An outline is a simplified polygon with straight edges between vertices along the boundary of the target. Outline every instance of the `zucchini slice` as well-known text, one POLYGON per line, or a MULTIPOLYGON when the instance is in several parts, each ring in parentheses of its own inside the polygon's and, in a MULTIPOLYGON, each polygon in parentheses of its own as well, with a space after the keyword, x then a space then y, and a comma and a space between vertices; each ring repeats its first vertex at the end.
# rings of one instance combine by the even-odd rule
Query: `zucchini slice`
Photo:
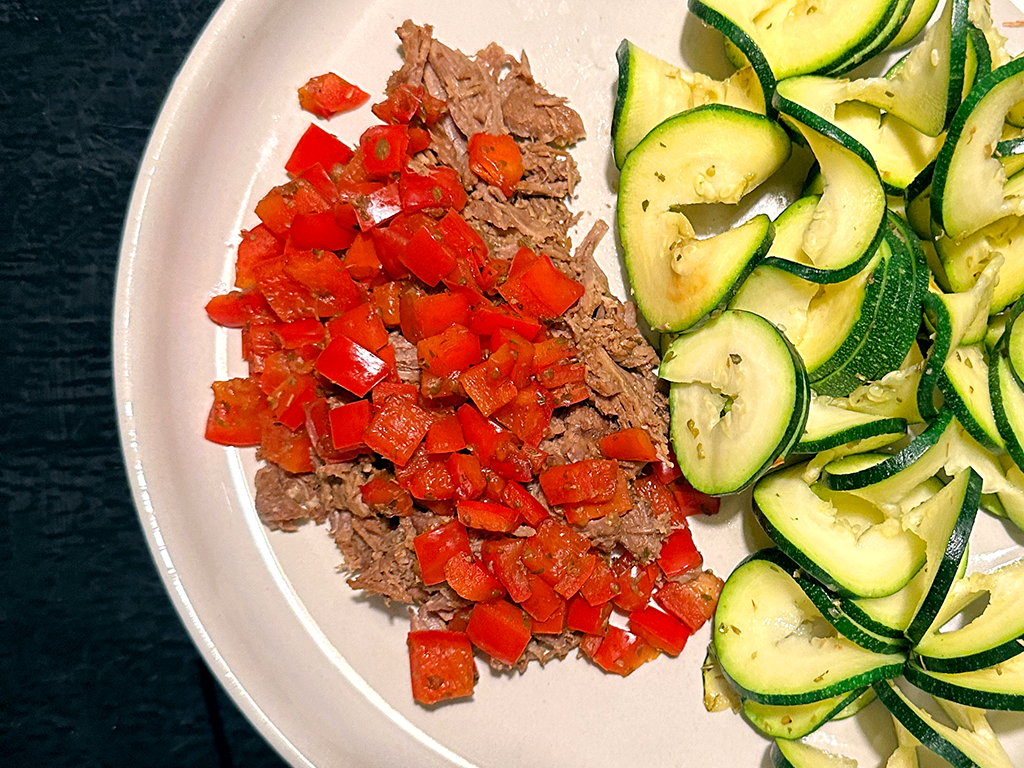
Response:
POLYGON ((753 490, 753 509, 756 517, 775 544, 803 569, 829 589, 843 595, 855 597, 882 597, 893 594, 905 586, 926 562, 926 543, 914 533, 904 529, 899 519, 887 517, 881 510, 855 495, 838 493, 819 493, 802 478, 806 466, 798 464, 772 473, 758 481, 753 490))
POLYGON ((621 168, 628 153, 656 126, 671 116, 710 103, 720 103, 763 114, 767 110, 760 85, 752 68, 748 66, 740 69, 728 78, 721 81, 676 67, 644 50, 627 40, 622 40, 616 54, 619 71, 617 93, 611 129, 616 166, 621 168))
POLYGON ((936 159, 931 200, 932 217, 952 240, 959 240, 1006 216, 1024 214, 1024 189, 1007 189, 1006 174, 995 152, 1001 133, 1005 116, 1013 106, 1024 99, 1024 57, 1011 61, 981 78, 958 109, 950 126, 945 143, 936 159))
POLYGON ((989 364, 980 344, 958 347, 946 360, 938 384, 948 407, 968 433, 984 447, 990 450, 1001 451, 1006 447, 997 425, 990 393, 989 364))
POLYGON ((833 754, 801 741, 778 739, 771 746, 770 755, 774 768, 857 768, 857 761, 845 756, 833 754))
POLYGON ((906 436, 907 420, 900 418, 889 418, 863 413, 838 405, 836 399, 813 396, 811 400, 804 432, 799 443, 794 448, 793 453, 815 453, 839 447, 852 442, 872 440, 872 448, 861 448, 867 450, 890 444, 906 436))
POLYGON ((1013 765, 986 722, 962 718, 959 727, 950 727, 936 720, 929 712, 918 706, 889 679, 873 684, 879 698, 894 717, 928 749, 948 762, 956 768, 1013 768, 1013 765))
POLYGON ((901 29, 889 44, 888 49, 894 49, 899 48, 909 42, 921 32, 926 26, 938 5, 939 0, 914 0, 901 29))
MULTIPOLYGON (((1024 295, 1024 219, 1012 214, 999 219, 958 241, 941 234, 934 241, 943 273, 951 290, 959 292, 968 290, 980 279, 980 275, 987 266, 995 261, 999 263, 999 279, 992 296, 991 311, 997 313, 1024 295)), ((1015 189, 1014 194, 1024 194, 1024 171, 1011 178, 1005 189, 1015 189)))
POLYGON ((874 654, 840 636, 824 618, 790 574, 773 562, 755 557, 742 562, 729 577, 720 596, 714 620, 713 640, 722 669, 746 697, 762 703, 780 705, 807 704, 859 689, 873 682, 899 675, 905 658, 902 653, 874 654))
POLYGON ((912 685, 934 696, 974 707, 1001 710, 1024 711, 1024 655, 1018 655, 1009 660, 983 669, 959 673, 945 673, 923 670, 913 659, 906 665, 904 676, 912 685))
POLYGON ((857 3, 839 2, 813 4, 792 0, 777 2, 765 0, 689 0, 689 9, 705 22, 719 29, 749 57, 746 49, 753 43, 768 63, 776 80, 796 75, 827 70, 844 61, 871 43, 884 31, 897 7, 897 0, 869 0, 857 3), (737 39, 732 29, 742 31, 747 40, 737 39), (727 27, 721 24, 722 18, 730 23, 727 27))
POLYGON ((990 377, 989 386, 995 421, 1007 452, 1018 467, 1024 467, 1024 392, 1017 377, 1013 373, 1009 358, 1003 354, 995 352, 989 372, 990 377))
POLYGON ((762 704, 748 699, 743 701, 742 711, 747 720, 762 733, 770 737, 790 740, 802 738, 843 713, 863 696, 871 688, 864 688, 845 693, 816 702, 800 705, 781 706, 762 704))
POLYGON ((684 212, 685 206, 704 203, 735 203, 778 169, 790 155, 790 142, 782 127, 765 116, 723 105, 708 105, 682 113, 659 124, 629 154, 622 168, 618 201, 618 226, 626 267, 638 307, 652 328, 659 331, 679 331, 690 327, 727 298, 766 253, 774 234, 770 221, 764 213, 720 235, 700 240, 684 212))
POLYGON ((809 383, 800 358, 779 331, 765 319, 748 312, 727 309, 696 330, 681 335, 672 342, 662 360, 658 376, 672 382, 669 395, 672 444, 683 473, 694 487, 713 496, 735 492, 749 486, 778 459, 786 455, 802 434, 810 398, 809 383))
POLYGON ((914 647, 916 662, 923 670, 952 673, 972 671, 1004 662, 1024 652, 1024 560, 1018 560, 992 571, 976 572, 955 583, 930 627, 914 647), (986 597, 988 601, 980 614, 958 629, 942 631, 949 621, 986 597))

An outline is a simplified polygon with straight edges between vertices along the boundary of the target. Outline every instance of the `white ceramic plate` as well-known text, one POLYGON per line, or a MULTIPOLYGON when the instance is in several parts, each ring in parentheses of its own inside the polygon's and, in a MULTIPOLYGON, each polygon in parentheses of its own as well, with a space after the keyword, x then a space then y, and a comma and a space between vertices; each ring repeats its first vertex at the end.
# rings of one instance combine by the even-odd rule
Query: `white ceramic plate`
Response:
MULTIPOLYGON (((313 75, 333 69, 379 98, 389 73, 401 63, 394 29, 406 18, 432 23, 440 40, 471 53, 494 39, 512 52, 527 51, 537 78, 555 93, 567 96, 584 117, 589 137, 575 152, 583 177, 575 207, 584 213, 579 238, 596 216, 612 220, 614 171, 608 144, 618 42, 625 36, 670 61, 687 62, 719 77, 725 73, 719 41, 686 12, 684 2, 580 0, 291 0, 228 0, 213 17, 173 86, 143 160, 127 220, 120 265, 114 325, 117 398, 126 460, 144 530, 175 605, 211 668, 257 728, 295 766, 619 766, 630 763, 711 768, 765 764, 766 743, 736 715, 707 713, 702 709, 700 669, 708 628, 676 660, 662 657, 623 680, 574 657, 518 676, 493 674, 481 663, 481 678, 474 699, 430 709, 412 703, 405 646, 406 614, 354 595, 336 569, 341 557, 324 529, 308 525, 295 534, 267 533, 253 511, 251 479, 257 466, 251 451, 224 450, 201 439, 213 380, 244 374, 237 335, 215 328, 202 311, 209 297, 230 288, 237 233, 257 223, 252 207, 268 188, 285 180, 283 161, 311 117, 298 109, 295 88, 313 75)), ((764 538, 735 502, 715 518, 699 521, 695 536, 711 568, 724 575, 764 538)), ((826 737, 875 765, 893 740, 885 715, 877 706, 826 737)), ((989 520, 975 551, 1005 558, 1021 551, 989 520)), ((329 128, 351 142, 371 119, 368 107, 330 122, 329 128)), ((997 715, 994 723, 1006 734, 1009 754, 1024 755, 1021 717, 997 715)), ((623 287, 614 242, 608 237, 597 254, 620 295, 623 287)), ((1006 2, 995 4, 1000 20, 1016 12, 1006 2)))

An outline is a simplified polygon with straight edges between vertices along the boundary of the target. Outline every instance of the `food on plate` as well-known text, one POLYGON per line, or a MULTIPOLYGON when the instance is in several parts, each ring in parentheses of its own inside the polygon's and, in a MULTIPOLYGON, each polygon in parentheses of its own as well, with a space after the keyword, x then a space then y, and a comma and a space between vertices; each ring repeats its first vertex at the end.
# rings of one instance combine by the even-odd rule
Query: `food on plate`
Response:
POLYGON ((1024 711, 1024 626, 1018 604, 1023 560, 1013 538, 1024 526, 1024 377, 1018 375, 1024 288, 1024 177, 1020 166, 1024 59, 1010 56, 984 2, 945 0, 930 27, 925 23, 938 3, 885 1, 857 4, 752 3, 735 0, 689 0, 689 10, 720 33, 737 72, 724 81, 680 70, 629 41, 621 43, 612 153, 620 173, 617 226, 637 304, 652 328, 663 333, 660 376, 670 383, 671 439, 683 473, 698 490, 718 495, 750 489, 753 515, 774 545, 749 555, 729 576, 719 597, 704 674, 707 709, 734 708, 773 742, 769 757, 775 766, 855 765, 854 760, 818 750, 812 732, 870 706, 887 708, 895 725, 897 747, 887 765, 915 765, 922 745, 956 767, 1012 765, 983 709, 1024 711), (695 204, 739 201, 788 161, 792 157, 812 170, 773 221, 751 199, 726 231, 699 237, 689 218, 695 204), (969 559, 975 525, 985 513, 1004 520, 1008 564, 969 559), (899 44, 883 77, 865 77, 851 71, 899 44))
MULTIPOLYGON (((655 375, 659 357, 637 328, 634 306, 615 299, 592 255, 608 226, 598 221, 574 249, 569 234, 579 218, 567 206, 580 176, 568 148, 585 137, 583 120, 566 102, 537 84, 525 55, 517 59, 493 43, 471 57, 436 41, 431 28, 407 21, 398 29, 405 60, 372 110, 377 119, 351 147, 315 122, 304 132, 284 166, 290 179, 269 191, 254 207, 259 222, 244 232, 237 253, 235 290, 211 299, 206 312, 221 326, 240 329, 249 376, 215 383, 206 437, 224 445, 255 445, 266 464, 256 474, 256 509, 267 527, 289 531, 308 520, 327 525, 344 558, 347 581, 353 588, 413 607, 408 644, 414 698, 425 705, 473 694, 476 649, 498 669, 519 669, 579 651, 603 669, 623 676, 662 653, 675 656, 712 613, 722 581, 703 567, 686 518, 718 511, 718 500, 692 489, 682 478, 667 444, 668 401, 655 375)), ((303 107, 323 117, 349 105, 338 76, 324 75, 299 89, 303 107)))

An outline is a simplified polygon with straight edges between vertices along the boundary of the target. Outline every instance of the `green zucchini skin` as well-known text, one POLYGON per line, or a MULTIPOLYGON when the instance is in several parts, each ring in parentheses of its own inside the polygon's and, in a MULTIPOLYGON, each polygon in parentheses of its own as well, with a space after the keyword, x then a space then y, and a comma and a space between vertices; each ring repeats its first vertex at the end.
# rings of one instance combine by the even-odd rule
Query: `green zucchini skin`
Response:
POLYGON ((743 700, 742 711, 749 723, 763 734, 772 738, 799 739, 815 731, 831 720, 836 719, 849 707, 855 703, 869 688, 863 688, 807 705, 795 705, 787 707, 759 704, 750 700, 743 700))
POLYGON ((957 768, 975 768, 976 764, 973 760, 939 734, 921 717, 907 697, 891 681, 887 680, 876 683, 873 687, 878 697, 894 717, 927 748, 957 768))
POLYGON ((903 676, 912 685, 936 697, 978 708, 1006 711, 1024 711, 1024 677, 1021 673, 1024 659, 1012 661, 1013 672, 1009 673, 1010 664, 996 665, 992 668, 960 673, 949 674, 929 672, 921 668, 912 658, 905 667, 903 676), (996 668, 1008 667, 1007 673, 996 668))

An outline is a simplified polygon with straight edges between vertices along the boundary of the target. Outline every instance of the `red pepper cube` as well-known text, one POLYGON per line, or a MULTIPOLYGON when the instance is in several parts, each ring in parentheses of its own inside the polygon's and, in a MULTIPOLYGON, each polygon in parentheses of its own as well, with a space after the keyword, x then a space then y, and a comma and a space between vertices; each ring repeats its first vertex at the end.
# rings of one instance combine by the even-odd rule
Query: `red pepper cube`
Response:
POLYGON ((470 454, 454 453, 448 458, 447 465, 455 490, 455 498, 463 501, 477 499, 482 496, 487 486, 487 481, 483 474, 482 467, 478 458, 470 454))
POLYGON ((402 212, 400 191, 397 183, 391 183, 377 188, 365 195, 356 198, 352 203, 360 229, 364 232, 378 228, 395 217, 402 212))
POLYGON ((415 328, 414 335, 420 339, 428 338, 441 333, 453 325, 466 326, 469 318, 470 306, 468 299, 462 294, 444 292, 436 294, 411 294, 407 303, 405 323, 410 324, 415 328))
POLYGON ((511 275, 499 289, 499 293, 511 304, 522 306, 526 310, 544 317, 559 317, 582 297, 584 290, 583 285, 562 273, 547 256, 542 254, 520 274, 511 275))
POLYGON ((489 416, 497 410, 511 401, 516 397, 517 391, 515 386, 508 378, 503 378, 500 369, 489 361, 485 362, 468 369, 460 375, 459 382, 465 392, 473 401, 478 410, 485 416, 489 416))
POLYGON ((468 147, 470 169, 488 184, 501 190, 506 198, 510 198, 523 175, 524 169, 521 150, 511 135, 494 135, 482 133, 477 133, 470 136, 468 147))
POLYGON ((527 445, 537 447, 546 437, 554 411, 554 400, 547 391, 533 382, 516 393, 515 397, 508 403, 495 413, 495 418, 527 445))
POLYGON ((285 237, 296 215, 326 211, 331 209, 331 202, 307 180, 299 178, 289 183, 272 188, 256 205, 255 212, 266 227, 278 237, 285 237))
POLYGON ((414 510, 412 496, 407 490, 400 487, 398 483, 384 475, 377 475, 359 488, 362 501, 377 514, 388 516, 397 516, 404 517, 412 515, 414 510))
POLYGON ((400 302, 405 286, 400 281, 391 281, 374 286, 370 290, 371 298, 381 311, 381 318, 386 328, 394 328, 400 324, 400 302))
POLYGON ((442 378, 455 373, 461 373, 480 362, 481 352, 479 337, 461 325, 452 325, 441 333, 424 339, 417 343, 418 360, 423 370, 442 378))
POLYGON ((448 560, 445 566, 446 581, 459 596, 472 602, 483 602, 503 598, 505 594, 505 590, 497 578, 487 571, 483 564, 470 555, 456 554, 448 560))
POLYGON ((490 262, 487 246, 480 234, 471 226, 454 210, 449 210, 447 214, 438 221, 436 225, 442 240, 453 255, 460 260, 464 260, 478 268, 482 268, 490 262))
POLYGON ((567 601, 559 596, 556 609, 551 614, 548 618, 542 621, 534 619, 532 622, 532 633, 535 635, 548 634, 561 634, 566 628, 567 606, 567 601))
POLYGON ((378 307, 374 301, 367 301, 328 321, 327 329, 332 338, 342 334, 370 351, 376 352, 389 342, 389 336, 378 307))
POLYGON ((472 695, 477 675, 471 642, 465 633, 446 630, 413 630, 408 633, 407 642, 409 653, 411 681, 414 700, 422 704, 430 705, 443 701, 472 695))
POLYGON ((235 446, 246 446, 259 445, 261 438, 261 417, 268 409, 265 396, 253 379, 236 378, 230 380, 213 382, 214 401, 208 416, 205 432, 206 439, 222 445, 235 446))
POLYGON ((618 463, 614 460, 599 460, 592 459, 550 467, 540 474, 539 481, 549 504, 571 504, 591 501, 595 502, 608 501, 616 494, 618 480, 618 463))
POLYGON ((320 117, 327 118, 339 113, 352 110, 364 104, 369 98, 368 94, 331 71, 312 78, 298 90, 299 99, 301 108, 320 117))
POLYGON ((612 569, 615 574, 619 588, 619 593, 612 599, 615 606, 626 612, 640 610, 648 604, 654 591, 658 576, 658 566, 654 563, 643 565, 637 564, 628 553, 618 559, 613 565, 612 569))
POLYGON ((334 447, 331 435, 329 412, 330 408, 327 399, 323 397, 317 397, 304 404, 306 430, 310 437, 315 452, 325 463, 338 463, 352 459, 359 453, 354 450, 340 451, 334 447))
POLYGON ((536 621, 546 621, 560 606, 564 605, 564 601, 559 595, 548 583, 538 576, 528 573, 531 595, 527 599, 520 601, 521 607, 536 621))
POLYGON ((490 338, 491 359, 508 371, 508 375, 517 388, 521 389, 527 386, 531 379, 534 354, 533 344, 523 336, 510 329, 500 327, 490 338))
POLYGON ((251 230, 242 230, 241 239, 237 249, 235 286, 242 289, 250 289, 256 287, 256 280, 254 272, 256 265, 265 260, 280 255, 283 251, 283 241, 279 238, 265 225, 261 223, 251 230))
POLYGON ((659 609, 650 605, 642 609, 631 613, 628 621, 630 630, 648 644, 660 651, 672 656, 677 656, 684 648, 688 639, 692 634, 691 630, 680 621, 659 609))
POLYGON ((425 124, 430 125, 440 119, 447 109, 445 102, 430 95, 421 87, 402 83, 392 90, 385 101, 375 104, 371 108, 372 112, 385 123, 409 123, 417 117, 425 124))
POLYGON ((364 433, 364 444, 399 467, 406 465, 414 452, 428 432, 432 419, 431 415, 416 405, 398 397, 390 397, 374 415, 364 433))
POLYGON ((508 507, 490 502, 466 500, 461 500, 457 502, 458 519, 470 528, 505 533, 513 531, 519 526, 520 516, 516 511, 508 507))
POLYGON ((284 272, 316 296, 328 295, 332 297, 332 305, 343 311, 358 305, 361 300, 360 292, 339 258, 333 252, 295 249, 288 249, 284 257, 284 272))
POLYGON ((442 241, 442 236, 432 222, 426 222, 413 233, 407 247, 401 255, 401 264, 428 286, 436 286, 455 266, 455 259, 442 241))
POLYGON ((589 539, 569 526, 548 517, 537 526, 535 535, 528 538, 522 554, 522 560, 530 572, 541 577, 561 595, 567 599, 577 592, 593 573, 598 558, 591 551, 589 539))
POLYGON ((355 235, 342 260, 343 264, 354 280, 359 281, 371 280, 379 274, 382 268, 381 262, 377 256, 374 242, 370 236, 360 232, 355 235))
POLYGON ((607 633, 609 626, 609 621, 613 608, 612 603, 604 603, 593 607, 580 593, 568 600, 566 620, 567 629, 582 632, 589 635, 603 636, 607 633))
POLYGON ((531 637, 531 621, 528 615, 519 607, 503 600, 493 602, 477 603, 473 608, 466 631, 473 644, 496 660, 508 666, 514 666, 521 656, 531 637))
POLYGON ((399 184, 402 206, 405 212, 423 209, 452 208, 460 211, 467 203, 467 196, 457 172, 445 166, 439 166, 427 170, 426 174, 422 175, 407 168, 402 169, 399 184))
POLYGON ((709 571, 703 571, 695 578, 686 582, 671 581, 662 586, 654 596, 657 603, 695 632, 714 615, 717 604, 724 582, 709 571))
POLYGON ((503 504, 517 511, 528 525, 536 527, 541 521, 551 516, 549 511, 525 488, 520 484, 511 480, 506 482, 501 492, 501 500, 503 504))
POLYGON ((586 381, 586 365, 582 363, 557 363, 536 373, 535 377, 538 382, 547 389, 554 390, 570 384, 580 384, 586 381))
POLYGON ((481 560, 507 590, 511 599, 520 604, 532 595, 530 576, 520 558, 525 542, 525 540, 503 537, 485 539, 481 546, 481 560))
POLYGON ((479 458, 483 466, 487 467, 493 464, 500 451, 504 451, 512 442, 511 434, 494 422, 486 418, 472 405, 467 404, 458 408, 456 413, 462 427, 464 437, 470 450, 479 458))
POLYGON ((315 369, 326 378, 359 397, 363 397, 377 384, 387 377, 389 370, 386 363, 370 351, 357 344, 345 336, 339 335, 331 340, 316 362, 315 369))
POLYGON ((663 544, 658 559, 658 564, 667 577, 671 578, 701 567, 703 563, 702 556, 696 547, 689 529, 683 528, 673 532, 663 544))
POLYGON ((462 428, 457 416, 452 415, 436 416, 427 434, 425 441, 426 450, 430 454, 452 454, 466 448, 466 443, 463 435, 462 428))
POLYGON ((672 456, 672 461, 666 462, 662 461, 652 462, 651 467, 652 473, 656 479, 664 485, 668 485, 677 479, 682 478, 682 473, 672 456))
POLYGON ((591 392, 587 385, 581 382, 573 382, 555 389, 549 390, 554 407, 559 408, 567 407, 587 400, 591 397, 591 392))
MULTIPOLYGON (((657 650, 632 633, 614 626, 610 626, 608 632, 592 652, 588 654, 596 664, 606 671, 626 677, 645 663, 659 656, 657 650)), ((586 652, 593 647, 588 645, 582 649, 586 652)))
POLYGON ((600 606, 608 603, 621 592, 617 577, 606 560, 602 557, 598 557, 591 575, 579 590, 580 595, 592 606, 600 606))
POLYGON ((313 451, 311 439, 304 429, 295 431, 276 421, 272 413, 266 411, 261 417, 259 454, 266 460, 276 464, 288 472, 295 474, 312 472, 314 468, 311 456, 313 451))
POLYGON ((683 519, 675 522, 684 522, 687 517, 698 514, 711 515, 715 514, 719 511, 721 502, 720 498, 707 495, 695 489, 685 480, 680 479, 667 486, 672 492, 679 510, 679 514, 683 519))
POLYGON ((528 340, 532 340, 542 331, 543 327, 536 319, 513 313, 505 307, 493 306, 481 306, 471 310, 468 327, 474 332, 482 336, 490 336, 500 328, 508 328, 514 330, 528 340))
POLYGON ((414 538, 413 543, 424 584, 430 586, 445 581, 445 565, 451 557, 459 554, 472 556, 472 554, 466 529, 457 519, 449 522, 418 535, 414 538))
POLYGON ((293 246, 300 249, 312 249, 334 251, 340 251, 346 249, 354 242, 356 232, 339 226, 332 211, 325 211, 308 214, 299 214, 294 217, 289 233, 289 239, 293 246))
POLYGON ((570 338, 559 336, 554 336, 547 339, 533 342, 534 352, 532 367, 534 371, 539 371, 561 361, 575 356, 577 352, 570 338))
POLYGON ((585 502, 578 504, 567 504, 562 507, 568 523, 583 525, 592 520, 601 518, 611 515, 620 515, 624 514, 633 508, 633 503, 629 490, 629 482, 624 472, 620 470, 617 479, 615 492, 612 498, 603 502, 585 502))
POLYGON ((284 322, 316 317, 315 299, 308 289, 288 275, 285 270, 286 263, 284 255, 262 261, 254 270, 258 288, 277 317, 284 322))
POLYGON ((416 386, 410 383, 384 381, 374 387, 371 396, 372 401, 375 408, 381 408, 387 400, 392 397, 398 397, 413 405, 418 405, 418 390, 416 386))
POLYGON ((342 450, 364 445, 363 435, 371 421, 373 408, 369 400, 359 400, 352 403, 339 406, 330 409, 329 414, 332 443, 337 450, 342 450))
POLYGON ((405 167, 409 138, 407 126, 402 125, 380 125, 367 128, 360 137, 360 146, 364 168, 371 176, 386 177, 394 173, 398 173, 405 167))
POLYGON ((648 475, 637 479, 634 483, 633 488, 636 495, 650 503, 652 512, 656 517, 670 520, 678 524, 685 524, 685 517, 682 517, 674 496, 672 492, 652 475, 648 475))
POLYGON ((277 319, 259 291, 232 291, 228 293, 212 297, 205 306, 205 310, 209 318, 215 323, 223 327, 238 329, 242 328, 250 321, 257 318, 272 322, 277 319))
POLYGON ((606 458, 617 459, 625 461, 648 462, 658 461, 657 453, 652 441, 646 431, 639 426, 618 431, 602 437, 599 442, 602 453, 606 458))
POLYGON ((297 176, 317 163, 327 170, 333 169, 336 164, 345 164, 350 160, 353 154, 353 150, 342 142, 334 135, 311 123, 297 143, 285 165, 285 169, 290 175, 297 176))
POLYGON ((454 517, 456 513, 453 500, 454 486, 444 460, 427 454, 421 447, 415 451, 406 466, 396 466, 395 470, 396 478, 401 486, 409 490, 413 497, 421 501, 436 514, 454 517))
POLYGON ((273 410, 278 421, 293 431, 298 431, 305 426, 305 405, 316 398, 316 392, 315 383, 311 377, 300 377, 296 385, 287 392, 282 394, 276 393, 278 406, 273 410))

